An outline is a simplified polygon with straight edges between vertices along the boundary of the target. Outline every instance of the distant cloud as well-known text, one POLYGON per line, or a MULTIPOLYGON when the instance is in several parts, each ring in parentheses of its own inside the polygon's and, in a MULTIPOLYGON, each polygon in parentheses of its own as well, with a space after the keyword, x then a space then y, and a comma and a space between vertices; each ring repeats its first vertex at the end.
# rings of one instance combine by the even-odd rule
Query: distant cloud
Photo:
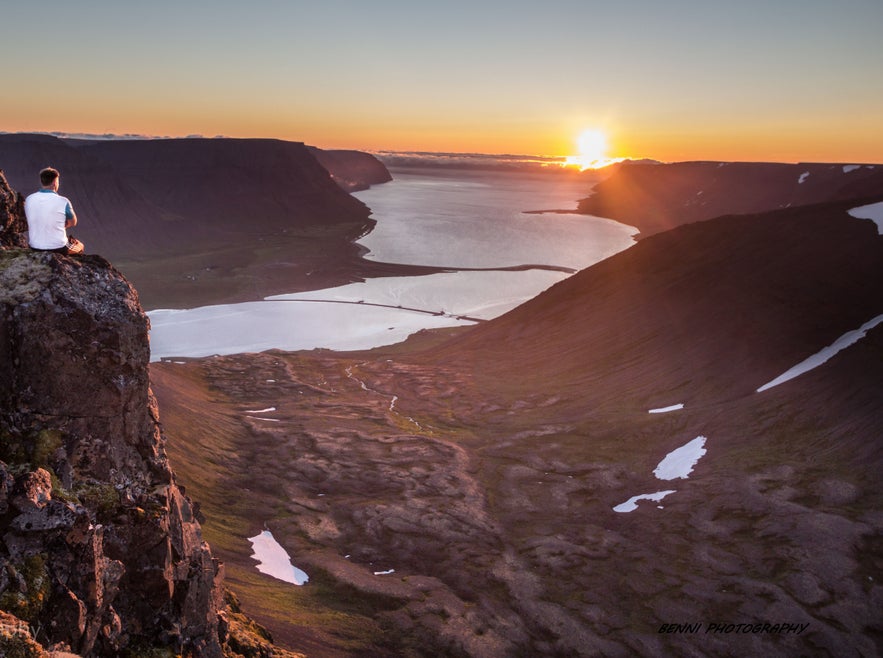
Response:
MULTIPOLYGON (((80 133, 60 131, 20 131, 14 132, 4 131, 0 131, 0 134, 32 134, 53 136, 62 139, 71 139, 94 140, 108 141, 115 140, 141 140, 164 139, 178 139, 182 137, 139 134, 133 133, 118 134, 110 133, 94 134, 96 133, 80 133)), ((186 138, 204 138, 204 136, 199 134, 186 135, 186 138)), ((223 138, 222 134, 214 137, 217 138, 223 138)))
MULTIPOLYGON (((459 153, 407 151, 368 151, 389 167, 424 167, 462 169, 535 171, 572 173, 577 171, 573 166, 565 166, 569 164, 567 156, 544 156, 501 154, 459 153)), ((637 160, 625 159, 621 161, 631 164, 659 164, 656 160, 645 159, 637 160)))
POLYGON ((566 160, 562 157, 503 154, 457 153, 442 153, 412 151, 408 152, 396 151, 373 151, 371 152, 387 166, 416 166, 470 168, 481 169, 539 169, 560 168, 566 160))

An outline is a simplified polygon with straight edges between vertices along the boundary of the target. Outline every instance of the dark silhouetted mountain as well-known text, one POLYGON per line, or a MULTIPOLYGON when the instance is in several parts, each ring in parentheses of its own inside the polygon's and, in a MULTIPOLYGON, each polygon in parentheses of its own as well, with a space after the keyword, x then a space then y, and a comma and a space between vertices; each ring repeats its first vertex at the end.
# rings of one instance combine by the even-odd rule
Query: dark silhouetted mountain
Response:
POLYGON ((344 229, 345 234, 360 233, 370 226, 369 209, 341 190, 303 144, 273 140, 175 139, 171 140, 111 141, 84 146, 80 149, 86 154, 107 163, 139 193, 163 209, 168 224, 179 225, 174 230, 183 241, 198 244, 271 235, 305 226, 341 226, 358 223, 359 229, 344 229))
POLYGON ((883 166, 804 163, 795 164, 765 163, 684 162, 658 165, 618 165, 607 179, 597 184, 591 196, 579 202, 579 212, 611 218, 641 229, 641 238, 682 224, 729 214, 757 213, 775 209, 872 196, 883 193, 883 166))
MULTIPOLYGON (((115 258, 137 254, 153 249, 186 253, 236 241, 249 241, 295 231, 317 229, 349 241, 370 228, 369 210, 335 184, 327 170, 319 164, 310 149, 300 143, 266 139, 188 139, 83 141, 58 139, 49 135, 0 135, 0 161, 11 186, 25 195, 38 187, 37 172, 46 165, 58 168, 62 175, 62 194, 71 198, 82 221, 74 232, 85 241, 89 250, 115 258)), ((333 160, 346 163, 350 159, 339 157, 333 160)))
POLYGON ((373 185, 391 181, 392 177, 383 163, 374 156, 368 153, 352 150, 326 150, 308 146, 310 151, 323 167, 329 171, 337 184, 347 191, 351 192, 366 189, 373 185))
POLYGON ((375 225, 368 208, 342 188, 360 186, 363 174, 367 185, 389 176, 384 167, 371 156, 350 152, 335 152, 325 158, 331 173, 314 157, 321 152, 299 143, 267 139, 212 139, 94 140, 61 139, 48 135, 0 134, 0 169, 4 169, 10 185, 24 196, 38 188, 38 171, 52 165, 61 171, 61 194, 70 198, 80 221, 71 232, 85 243, 87 252, 111 258, 137 287, 146 307, 181 307, 260 298, 270 294, 328 287, 358 280, 368 271, 381 275, 399 272, 402 268, 366 261, 355 241, 375 225))

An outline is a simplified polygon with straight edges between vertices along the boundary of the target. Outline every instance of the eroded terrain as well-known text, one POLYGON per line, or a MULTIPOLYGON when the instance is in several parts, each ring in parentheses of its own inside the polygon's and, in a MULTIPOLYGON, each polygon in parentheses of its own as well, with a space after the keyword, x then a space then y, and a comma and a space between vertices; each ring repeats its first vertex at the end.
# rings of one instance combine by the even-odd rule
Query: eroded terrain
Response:
POLYGON ((253 565, 245 539, 267 525, 300 568, 377 598, 356 613, 372 620, 374 635, 334 629, 334 618, 325 621, 326 645, 313 655, 345 655, 366 649, 474 656, 683 654, 688 652, 788 655, 803 651, 835 654, 845 645, 871 655, 877 650, 881 596, 879 546, 883 520, 874 483, 849 468, 850 455, 829 445, 823 467, 816 459, 824 433, 815 417, 782 419, 780 398, 727 403, 727 408, 648 414, 624 400, 578 414, 565 395, 541 392, 520 398, 494 394, 463 369, 428 364, 393 353, 360 355, 270 353, 151 365, 172 458, 183 481, 203 504, 210 541, 227 563, 230 584, 265 624, 297 649, 316 629, 292 629, 290 609, 260 610, 266 593, 253 588, 253 565), (708 452, 687 479, 661 483, 651 473, 665 453, 699 434, 708 434, 708 452), (730 623, 808 624, 800 634, 657 633, 663 624, 730 623), (612 509, 635 494, 676 489, 661 502, 642 502, 632 514, 612 509), (225 477, 205 484, 203 456, 223 464, 225 477), (211 421, 224 427, 213 435, 211 421))

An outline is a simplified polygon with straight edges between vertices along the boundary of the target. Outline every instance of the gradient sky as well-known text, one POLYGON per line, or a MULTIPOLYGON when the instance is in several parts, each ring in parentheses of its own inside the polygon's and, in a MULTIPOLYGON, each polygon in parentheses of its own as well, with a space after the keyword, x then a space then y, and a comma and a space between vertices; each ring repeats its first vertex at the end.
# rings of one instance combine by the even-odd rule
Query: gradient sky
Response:
POLYGON ((578 133, 591 127, 607 132, 611 156, 650 157, 668 161, 696 159, 858 162, 883 162, 883 0, 543 0, 448 0, 433 2, 386 0, 244 0, 123 2, 106 0, 5 1, 1 10, 3 74, 0 131, 49 131, 284 138, 327 148, 344 148, 564 155, 575 152, 578 133))

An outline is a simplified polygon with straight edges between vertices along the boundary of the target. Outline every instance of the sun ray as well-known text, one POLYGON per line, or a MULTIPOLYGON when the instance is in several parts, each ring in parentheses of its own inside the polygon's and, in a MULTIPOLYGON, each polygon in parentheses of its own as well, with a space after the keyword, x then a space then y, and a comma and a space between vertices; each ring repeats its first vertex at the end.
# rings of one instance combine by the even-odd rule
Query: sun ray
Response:
POLYGON ((607 158, 608 146, 607 135, 603 131, 596 129, 587 129, 582 132, 577 139, 578 155, 567 156, 564 165, 578 167, 582 170, 600 168, 623 160, 623 158, 607 158))

